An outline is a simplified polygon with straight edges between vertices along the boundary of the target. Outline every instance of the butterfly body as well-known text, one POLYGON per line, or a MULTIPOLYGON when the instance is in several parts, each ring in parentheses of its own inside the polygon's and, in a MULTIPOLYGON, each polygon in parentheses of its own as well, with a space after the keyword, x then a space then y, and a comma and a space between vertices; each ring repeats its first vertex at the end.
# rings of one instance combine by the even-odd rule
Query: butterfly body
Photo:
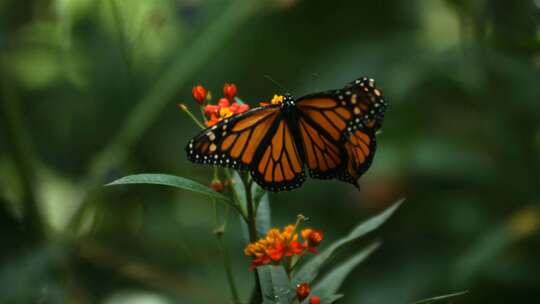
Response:
POLYGON ((330 179, 335 178, 352 184, 358 187, 357 179, 370 167, 376 147, 375 133, 381 126, 386 104, 382 98, 382 93, 374 85, 374 81, 365 77, 353 82, 341 89, 311 94, 295 99, 290 95, 285 95, 282 102, 256 108, 225 120, 205 130, 191 140, 186 148, 189 160, 196 163, 217 165, 242 170, 249 170, 253 179, 266 190, 275 192, 294 189, 301 186, 305 179, 305 170, 306 166, 311 177, 319 179, 330 179))

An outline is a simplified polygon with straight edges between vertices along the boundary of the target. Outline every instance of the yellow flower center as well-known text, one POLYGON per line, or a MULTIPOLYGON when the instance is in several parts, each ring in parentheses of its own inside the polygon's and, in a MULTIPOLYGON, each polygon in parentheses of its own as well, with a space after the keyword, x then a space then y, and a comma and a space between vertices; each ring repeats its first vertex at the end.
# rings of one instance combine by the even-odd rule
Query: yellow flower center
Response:
POLYGON ((228 107, 223 107, 225 108, 221 108, 219 114, 221 119, 230 117, 234 114, 233 113, 228 107))
POLYGON ((279 95, 275 94, 272 99, 270 103, 274 105, 283 103, 284 96, 283 95, 279 95))

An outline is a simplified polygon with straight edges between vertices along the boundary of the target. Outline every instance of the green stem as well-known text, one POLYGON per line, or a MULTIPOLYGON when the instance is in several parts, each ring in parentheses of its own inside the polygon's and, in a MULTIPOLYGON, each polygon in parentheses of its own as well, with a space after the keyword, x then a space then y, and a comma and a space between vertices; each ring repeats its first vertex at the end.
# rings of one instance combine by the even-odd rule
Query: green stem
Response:
MULTIPOLYGON (((225 224, 219 225, 218 213, 217 208, 217 203, 215 199, 213 201, 214 219, 214 223, 216 228, 214 232, 218 241, 218 245, 223 259, 224 267, 233 302, 233 303, 237 304, 241 304, 238 291, 235 282, 232 269, 230 259, 227 250, 223 241, 223 237, 225 232, 225 224)), ((225 218, 228 214, 228 211, 225 215, 225 218)), ((226 221, 226 218, 223 220, 226 221)))
MULTIPOLYGON (((256 227, 256 217, 253 199, 251 188, 252 182, 248 175, 245 175, 240 175, 243 183, 245 192, 247 209, 247 214, 246 223, 248 226, 248 230, 251 243, 258 241, 258 235, 256 227)), ((254 271, 255 281, 255 288, 252 293, 250 303, 253 304, 261 303, 262 299, 260 280, 256 271, 254 271)))
POLYGON ((247 177, 247 175, 241 177, 244 186, 246 199, 247 211, 248 227, 250 239, 250 242, 256 242, 258 239, 258 235, 256 227, 256 218, 255 207, 253 202, 253 198, 251 188, 251 181, 247 177))
POLYGON ((180 104, 180 109, 186 113, 201 129, 205 129, 206 128, 195 116, 184 104, 180 104))
POLYGON ((229 285, 233 303, 237 304, 241 303, 238 292, 235 282, 229 256, 224 244, 223 240, 222 235, 218 236, 219 248, 220 246, 221 253, 223 258, 224 266, 226 273, 227 280, 229 285))

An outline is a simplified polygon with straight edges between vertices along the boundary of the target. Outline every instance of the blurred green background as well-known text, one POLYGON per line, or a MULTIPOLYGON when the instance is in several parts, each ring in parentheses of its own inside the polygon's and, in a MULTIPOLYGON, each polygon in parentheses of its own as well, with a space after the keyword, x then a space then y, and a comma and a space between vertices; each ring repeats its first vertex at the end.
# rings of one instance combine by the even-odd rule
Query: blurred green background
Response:
MULTIPOLYGON (((0 303, 228 303, 229 293, 215 236, 212 206, 204 197, 159 186, 125 186, 105 189, 102 185, 124 175, 145 172, 162 172, 191 178, 208 185, 213 169, 188 163, 184 151, 185 143, 200 130, 175 106, 182 102, 194 107, 190 87, 201 82, 218 96, 224 81, 237 83, 240 97, 254 105, 284 91, 263 77, 268 74, 297 96, 316 91, 340 87, 363 74, 375 78, 389 105, 373 166, 361 180, 362 192, 337 181, 308 180, 300 190, 270 196, 274 226, 293 222, 299 212, 311 217, 310 225, 325 230, 327 242, 349 231, 359 221, 379 211, 401 197, 408 197, 403 207, 371 238, 380 238, 384 245, 352 273, 342 289, 346 296, 340 303, 410 303, 419 299, 460 290, 470 290, 468 295, 455 299, 454 303, 535 303, 540 300, 540 108, 540 1, 466 0, 305 1, 289 0, 258 1, 178 0, 0 0, 0 279, 0 303)), ((244 299, 253 285, 248 259, 242 255, 244 242, 236 215, 231 214, 225 240, 244 299)))

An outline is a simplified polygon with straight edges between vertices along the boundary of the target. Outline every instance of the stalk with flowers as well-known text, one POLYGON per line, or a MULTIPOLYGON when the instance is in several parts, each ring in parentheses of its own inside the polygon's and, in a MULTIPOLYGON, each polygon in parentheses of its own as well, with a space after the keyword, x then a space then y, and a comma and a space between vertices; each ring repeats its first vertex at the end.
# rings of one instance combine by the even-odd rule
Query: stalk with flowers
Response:
MULTIPOLYGON (((282 228, 270 228, 270 206, 266 192, 252 181, 250 176, 244 172, 235 172, 231 169, 214 166, 211 181, 207 182, 208 186, 184 177, 162 174, 137 174, 121 178, 108 185, 135 184, 156 184, 170 186, 205 195, 214 207, 216 226, 214 232, 219 244, 223 259, 225 276, 230 289, 230 300, 234 303, 290 303, 329 304, 337 301, 344 296, 339 293, 339 287, 353 269, 379 247, 380 241, 372 242, 351 256, 343 257, 341 264, 323 273, 321 269, 345 247, 379 227, 391 216, 401 203, 399 201, 381 213, 359 224, 347 235, 323 247, 324 231, 307 226, 308 218, 303 215, 298 215, 295 222, 282 228), (242 253, 251 261, 244 271, 251 271, 254 275, 254 288, 251 295, 240 295, 236 287, 233 270, 229 260, 229 249, 223 240, 230 209, 239 214, 246 232, 246 245, 242 253), (218 203, 224 204, 223 213, 223 222, 219 224, 218 203)), ((239 98, 236 84, 225 83, 223 87, 223 96, 214 103, 210 92, 201 85, 193 86, 192 95, 199 110, 181 103, 179 107, 200 128, 210 127, 222 120, 249 110, 249 105, 239 98)), ((277 103, 282 96, 275 95, 269 103, 277 103)), ((232 248, 236 255, 241 253, 240 248, 232 248)))

